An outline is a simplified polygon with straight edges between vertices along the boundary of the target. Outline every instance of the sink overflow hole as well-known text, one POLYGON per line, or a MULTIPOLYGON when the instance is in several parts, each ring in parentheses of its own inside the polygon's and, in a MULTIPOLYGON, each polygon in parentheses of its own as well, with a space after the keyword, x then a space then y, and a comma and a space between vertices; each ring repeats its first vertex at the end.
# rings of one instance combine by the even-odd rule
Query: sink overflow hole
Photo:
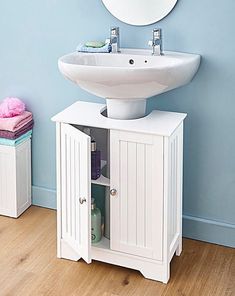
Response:
POLYGON ((129 62, 129 64, 133 65, 134 64, 134 60, 132 59, 130 59, 129 62))

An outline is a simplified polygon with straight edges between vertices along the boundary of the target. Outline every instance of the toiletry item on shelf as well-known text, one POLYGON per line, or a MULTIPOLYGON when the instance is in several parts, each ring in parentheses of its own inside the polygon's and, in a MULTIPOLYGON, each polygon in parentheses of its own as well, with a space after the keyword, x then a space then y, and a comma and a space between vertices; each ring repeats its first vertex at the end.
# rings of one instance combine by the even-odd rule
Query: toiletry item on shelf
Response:
POLYGON ((105 227, 104 218, 102 215, 101 220, 101 235, 103 238, 105 231, 105 227))
POLYGON ((96 47, 86 46, 86 44, 80 44, 78 45, 76 50, 79 52, 92 53, 110 53, 112 51, 112 47, 110 43, 106 43, 101 47, 96 47))
POLYGON ((86 47, 99 48, 103 47, 106 43, 103 41, 89 41, 85 43, 85 45, 86 47))
POLYGON ((91 142, 91 179, 95 180, 99 178, 101 175, 101 152, 96 149, 96 142, 97 141, 93 140, 91 142))
POLYGON ((94 198, 92 198, 91 203, 91 241, 92 243, 96 243, 100 241, 102 236, 101 219, 101 213, 100 209, 96 207, 94 198))
POLYGON ((98 179, 101 175, 101 153, 100 151, 96 149, 96 142, 94 138, 91 134, 91 129, 87 127, 83 129, 83 132, 90 136, 91 138, 91 179, 95 180, 98 179))

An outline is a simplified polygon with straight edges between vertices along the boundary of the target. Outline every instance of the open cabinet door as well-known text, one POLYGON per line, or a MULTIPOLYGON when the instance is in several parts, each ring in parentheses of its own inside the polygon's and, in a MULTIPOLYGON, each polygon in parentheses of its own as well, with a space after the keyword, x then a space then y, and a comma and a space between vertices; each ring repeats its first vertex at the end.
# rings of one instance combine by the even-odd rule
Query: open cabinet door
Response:
POLYGON ((60 142, 60 207, 60 212, 59 216, 61 220, 60 222, 61 228, 61 244, 62 256, 60 257, 76 260, 83 258, 87 263, 91 263, 91 222, 90 218, 91 204, 91 179, 90 172, 91 162, 90 157, 91 153, 90 148, 90 137, 71 125, 61 123, 60 142), (63 257, 63 249, 65 254, 63 257))

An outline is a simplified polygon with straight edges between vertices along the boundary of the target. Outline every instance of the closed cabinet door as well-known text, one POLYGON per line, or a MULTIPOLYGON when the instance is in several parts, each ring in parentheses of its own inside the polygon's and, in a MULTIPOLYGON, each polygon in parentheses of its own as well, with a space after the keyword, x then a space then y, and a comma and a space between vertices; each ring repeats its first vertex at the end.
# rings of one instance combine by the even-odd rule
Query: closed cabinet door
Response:
POLYGON ((89 263, 91 262, 91 229, 90 214, 91 204, 90 189, 91 185, 90 170, 90 137, 71 125, 65 124, 61 124, 60 143, 60 170, 61 172, 60 189, 61 233, 61 239, 67 244, 82 258, 89 263))
POLYGON ((111 225, 110 241, 111 245, 111 249, 135 255, 158 260, 162 260, 163 222, 163 137, 153 135, 149 135, 112 130, 110 134, 110 175, 111 189, 110 193, 111 225))

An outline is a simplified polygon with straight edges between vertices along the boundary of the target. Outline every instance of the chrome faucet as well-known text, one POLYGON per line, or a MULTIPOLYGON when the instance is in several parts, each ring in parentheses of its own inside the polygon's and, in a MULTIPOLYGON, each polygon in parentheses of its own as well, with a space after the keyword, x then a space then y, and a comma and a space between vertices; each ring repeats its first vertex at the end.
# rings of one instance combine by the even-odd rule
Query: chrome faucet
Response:
POLYGON ((152 55, 163 55, 162 44, 162 30, 160 29, 153 29, 153 36, 152 40, 149 41, 149 45, 152 46, 152 55))
POLYGON ((121 52, 120 51, 120 42, 119 27, 111 27, 110 34, 110 43, 112 47, 112 52, 115 53, 121 52))

